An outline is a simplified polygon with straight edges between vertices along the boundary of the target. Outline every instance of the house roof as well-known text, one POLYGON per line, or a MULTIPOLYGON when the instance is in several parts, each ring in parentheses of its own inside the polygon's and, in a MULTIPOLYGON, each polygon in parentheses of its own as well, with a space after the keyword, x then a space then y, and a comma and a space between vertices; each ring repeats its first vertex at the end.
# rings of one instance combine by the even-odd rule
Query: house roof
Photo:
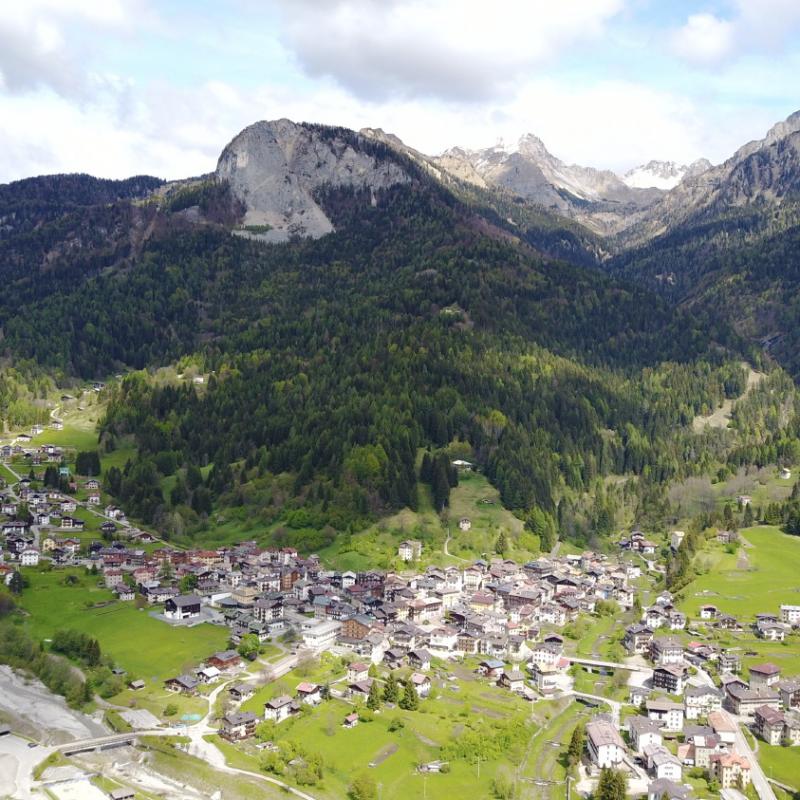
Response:
POLYGON ((227 724, 236 726, 253 722, 257 719, 256 715, 252 712, 247 711, 243 712, 239 711, 234 711, 226 714, 223 719, 227 724))
POLYGON ((286 706, 292 703, 292 698, 287 695, 282 695, 268 701, 265 705, 270 708, 275 710, 286 706))
POLYGON ((200 605, 202 601, 198 595, 192 594, 188 595, 180 595, 170 599, 177 607, 181 607, 195 605, 200 605))
POLYGON ((625 745, 619 733, 611 723, 601 720, 589 722, 586 726, 586 731, 587 735, 595 747, 599 748, 603 746, 617 746, 624 749, 625 745))
POLYGON ((648 796, 661 798, 666 795, 670 800, 687 800, 691 795, 691 788, 685 785, 678 784, 666 778, 661 778, 651 782, 648 787, 648 796))
POLYGON ((779 667, 773 663, 768 662, 750 667, 750 674, 755 673, 761 675, 770 676, 780 674, 781 671, 779 667))
POLYGON ((768 725, 773 726, 782 725, 784 721, 784 714, 780 711, 767 705, 757 708, 755 714, 766 722, 768 725))

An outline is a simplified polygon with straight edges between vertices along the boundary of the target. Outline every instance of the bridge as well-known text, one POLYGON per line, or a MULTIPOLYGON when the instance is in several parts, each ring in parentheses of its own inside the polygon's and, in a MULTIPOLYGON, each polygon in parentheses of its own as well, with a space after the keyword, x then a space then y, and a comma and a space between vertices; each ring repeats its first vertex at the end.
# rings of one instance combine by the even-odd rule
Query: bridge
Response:
POLYGON ((571 663, 597 669, 603 669, 614 670, 618 669, 633 672, 653 672, 649 668, 633 665, 591 658, 565 655, 564 658, 571 663))
POLYGON ((178 729, 156 729, 125 732, 100 737, 78 740, 55 746, 56 750, 67 756, 75 755, 79 753, 108 749, 135 744, 140 736, 172 736, 185 735, 185 731, 178 729))

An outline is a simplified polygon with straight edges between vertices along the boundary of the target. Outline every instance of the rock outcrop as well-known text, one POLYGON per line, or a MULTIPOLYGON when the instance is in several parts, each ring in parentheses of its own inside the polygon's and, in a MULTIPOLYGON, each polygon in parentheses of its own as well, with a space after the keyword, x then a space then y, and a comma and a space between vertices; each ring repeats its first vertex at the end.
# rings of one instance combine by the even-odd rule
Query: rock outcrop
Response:
POLYGON ((274 121, 260 121, 246 128, 227 145, 220 156, 216 171, 217 178, 229 184, 232 194, 245 208, 244 226, 238 233, 273 242, 283 242, 294 236, 318 238, 333 231, 333 225, 315 198, 315 192, 323 186, 350 186, 380 190, 410 181, 410 177, 399 163, 389 158, 380 158, 372 153, 365 138, 348 131, 296 123, 286 119, 274 121))

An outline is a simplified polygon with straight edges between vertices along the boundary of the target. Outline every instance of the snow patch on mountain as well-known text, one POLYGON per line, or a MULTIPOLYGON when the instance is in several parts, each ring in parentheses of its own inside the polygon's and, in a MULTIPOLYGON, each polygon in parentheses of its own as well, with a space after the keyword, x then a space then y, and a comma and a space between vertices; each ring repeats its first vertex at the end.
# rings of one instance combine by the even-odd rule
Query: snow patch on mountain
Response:
POLYGON ((625 173, 622 178, 626 185, 633 188, 654 188, 664 191, 669 191, 679 184, 685 177, 694 177, 712 167, 711 163, 706 159, 700 159, 688 165, 680 165, 673 161, 664 161, 652 160, 643 165, 638 166, 625 173))

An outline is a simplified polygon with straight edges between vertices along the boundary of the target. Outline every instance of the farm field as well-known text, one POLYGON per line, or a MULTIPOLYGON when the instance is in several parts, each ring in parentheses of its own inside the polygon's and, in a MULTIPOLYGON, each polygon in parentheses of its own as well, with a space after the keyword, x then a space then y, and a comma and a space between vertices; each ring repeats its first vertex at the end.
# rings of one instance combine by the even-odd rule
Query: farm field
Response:
MULTIPOLYGON (((458 676, 457 691, 451 688, 455 683, 444 678, 441 669, 433 669, 434 697, 420 701, 419 710, 412 712, 384 705, 371 722, 362 722, 353 729, 343 729, 342 720, 354 707, 348 702, 337 699, 326 701, 312 711, 276 726, 276 739, 300 743, 307 751, 321 755, 326 766, 323 785, 311 788, 312 794, 325 800, 344 797, 352 776, 366 769, 382 787, 382 797, 387 800, 430 797, 491 796, 491 780, 500 769, 511 771, 525 759, 527 744, 512 745, 507 758, 494 757, 479 764, 468 760, 452 759, 449 772, 424 777, 416 770, 417 764, 442 758, 440 747, 470 733, 482 732, 490 738, 498 726, 514 719, 529 725, 526 737, 532 737, 564 706, 566 702, 541 701, 532 705, 474 675, 470 661, 463 665, 447 664, 447 670, 458 676)), ((241 707, 261 715, 264 701, 283 692, 293 693, 299 681, 331 682, 334 688, 343 686, 335 680, 345 672, 342 663, 338 658, 324 656, 320 662, 300 672, 293 671, 279 681, 264 687, 241 707)), ((223 743, 222 748, 231 766, 259 770, 260 757, 252 744, 232 747, 223 743)))
POLYGON ((777 613, 781 603, 800 603, 800 575, 796 569, 800 559, 800 537, 787 536, 774 526, 758 526, 739 531, 744 540, 753 546, 744 548, 748 563, 747 568, 740 568, 738 555, 718 552, 716 562, 707 574, 701 575, 682 591, 684 598, 680 605, 681 609, 691 617, 697 617, 699 606, 709 603, 717 605, 722 611, 751 621, 759 611, 777 613))
POLYGON ((757 757, 767 777, 778 781, 792 787, 796 790, 800 790, 800 747, 786 747, 769 745, 759 740, 757 757))
POLYGON ((96 585, 97 577, 85 575, 83 570, 40 572, 32 568, 23 571, 31 585, 21 596, 21 605, 31 615, 25 623, 37 638, 49 638, 55 630, 72 628, 90 634, 98 639, 102 649, 132 676, 159 683, 166 678, 184 671, 215 651, 225 648, 228 638, 227 628, 205 624, 191 628, 170 626, 149 616, 148 610, 137 610, 133 603, 115 602, 111 592, 96 585), (75 586, 64 585, 64 577, 75 574, 81 583, 75 586), (100 603, 109 603, 99 608, 88 607, 100 603))

